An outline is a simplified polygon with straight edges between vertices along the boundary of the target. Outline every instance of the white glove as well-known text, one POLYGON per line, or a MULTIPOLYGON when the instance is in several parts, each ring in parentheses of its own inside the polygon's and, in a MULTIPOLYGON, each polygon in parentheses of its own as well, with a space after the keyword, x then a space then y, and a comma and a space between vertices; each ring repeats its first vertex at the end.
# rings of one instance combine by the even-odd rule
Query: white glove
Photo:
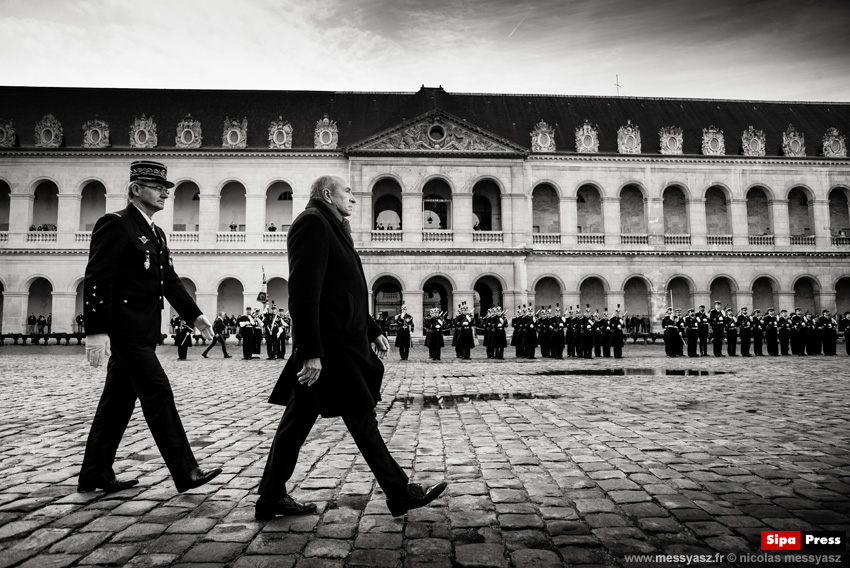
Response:
POLYGON ((194 322, 194 327, 198 329, 204 339, 209 340, 213 340, 213 335, 212 326, 210 322, 207 317, 203 314, 199 315, 194 322))
POLYGON ((99 334, 86 335, 86 357, 91 366, 95 367, 99 367, 102 362, 107 362, 111 354, 111 343, 108 334, 103 333, 99 334))

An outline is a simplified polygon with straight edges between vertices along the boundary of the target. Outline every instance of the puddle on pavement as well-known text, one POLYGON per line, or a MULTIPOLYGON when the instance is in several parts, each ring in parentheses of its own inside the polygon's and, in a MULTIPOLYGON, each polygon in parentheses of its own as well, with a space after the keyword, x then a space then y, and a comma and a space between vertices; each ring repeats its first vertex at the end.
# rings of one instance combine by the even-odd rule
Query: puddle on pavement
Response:
POLYGON ((422 395, 403 397, 396 397, 393 402, 398 402, 403 403, 405 408, 413 406, 426 408, 450 408, 454 407, 459 403, 465 403, 475 401, 512 400, 545 399, 557 399, 562 397, 562 395, 552 394, 544 394, 525 392, 509 392, 505 393, 488 393, 465 395, 444 395, 440 396, 428 395, 422 395))
POLYGON ((571 376, 575 375, 594 376, 633 376, 637 375, 660 376, 709 376, 729 374, 735 374, 730 372, 720 371, 685 369, 631 368, 613 368, 609 369, 581 369, 551 370, 537 371, 529 373, 529 375, 550 376, 571 376))

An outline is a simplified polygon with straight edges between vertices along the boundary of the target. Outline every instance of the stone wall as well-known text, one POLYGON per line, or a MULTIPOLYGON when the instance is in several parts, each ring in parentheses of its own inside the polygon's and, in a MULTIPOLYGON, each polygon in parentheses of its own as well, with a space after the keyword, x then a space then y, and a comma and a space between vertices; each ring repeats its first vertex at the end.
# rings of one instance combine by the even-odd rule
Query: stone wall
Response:
POLYGON ((622 191, 620 195, 620 207, 621 233, 626 234, 643 234, 647 233, 647 226, 643 194, 639 189, 633 186, 627 186, 622 191))
POLYGON ((664 229, 664 234, 685 234, 689 233, 688 226, 687 200, 682 190, 679 187, 673 186, 665 189, 663 195, 663 207, 664 229))
POLYGON ((579 233, 603 233, 603 227, 602 204, 600 194, 596 188, 589 186, 584 186, 578 189, 577 198, 577 224, 579 233))
POLYGON ((729 222, 728 206, 726 196, 720 188, 713 187, 707 190, 705 199, 706 225, 707 234, 712 235, 728 235, 732 233, 729 222))
POLYGON ((767 196, 761 188, 751 188, 747 195, 747 214, 748 234, 755 235, 772 234, 770 219, 771 218, 767 196))
POLYGON ((533 231, 539 233, 560 233, 559 200, 555 189, 545 183, 534 188, 532 196, 532 221, 533 231))

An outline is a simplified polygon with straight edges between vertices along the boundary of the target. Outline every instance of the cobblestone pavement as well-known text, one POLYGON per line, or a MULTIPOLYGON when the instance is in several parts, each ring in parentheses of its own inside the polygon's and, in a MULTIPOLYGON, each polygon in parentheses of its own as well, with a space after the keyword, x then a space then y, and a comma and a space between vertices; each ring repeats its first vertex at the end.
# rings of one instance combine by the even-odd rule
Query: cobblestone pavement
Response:
MULTIPOLYGON (((758 554, 761 530, 850 530, 850 358, 828 357, 666 359, 661 346, 627 346, 625 359, 488 361, 479 346, 472 361, 456 361, 447 348, 442 362, 429 362, 424 347, 415 347, 410 362, 390 356, 378 416, 391 451, 415 481, 450 480, 448 491, 429 507, 392 519, 380 491, 340 420, 319 420, 303 450, 290 492, 297 498, 318 502, 319 514, 258 523, 253 518, 255 492, 281 409, 264 402, 282 366, 280 361, 200 358, 200 348, 191 348, 188 362, 177 361, 173 346, 157 351, 170 377, 184 424, 202 467, 222 466, 225 472, 210 485, 178 495, 138 410, 119 450, 118 477, 141 479, 138 487, 114 494, 76 493, 76 479, 86 437, 106 371, 85 366, 82 346, 0 346, 0 566, 51 567, 102 565, 231 567, 235 568, 341 566, 660 566, 652 562, 629 563, 626 554, 758 554), (719 375, 663 374, 666 369, 727 372, 719 375), (624 374, 589 374, 627 366, 624 374)), ((733 565, 727 556, 718 565, 733 565)))

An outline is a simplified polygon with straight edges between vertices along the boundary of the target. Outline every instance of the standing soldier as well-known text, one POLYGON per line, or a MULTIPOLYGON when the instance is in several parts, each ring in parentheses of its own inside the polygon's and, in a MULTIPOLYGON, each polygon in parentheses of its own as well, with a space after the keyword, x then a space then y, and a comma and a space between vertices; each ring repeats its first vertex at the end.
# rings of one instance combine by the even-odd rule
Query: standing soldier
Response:
POLYGON ((46 320, 47 332, 49 335, 52 331, 52 312, 47 314, 46 320))
POLYGON ((807 355, 820 355, 820 343, 819 332, 816 328, 816 321, 813 315, 810 311, 806 311, 804 318, 804 348, 807 355))
POLYGON ((688 357, 697 357, 697 346, 699 334, 699 322, 693 308, 689 308, 688 313, 684 320, 684 325, 687 335, 687 349, 688 357))
POLYGON ((455 319, 458 330, 457 335, 457 345, 461 359, 468 360, 471 358, 471 350, 474 346, 474 328, 472 315, 469 312, 468 306, 463 302, 460 308, 460 315, 455 319))
POLYGON ((262 315, 261 319, 262 323, 263 334, 266 340, 267 360, 272 360, 276 358, 276 338, 275 321, 276 317, 274 311, 266 310, 262 315))
POLYGON ((673 320, 673 311, 672 307, 668 307, 665 314, 662 318, 661 324, 663 331, 663 338, 666 356, 671 357, 675 357, 676 353, 673 347, 673 334, 676 327, 673 320))
POLYGON ((622 318, 620 315, 619 303, 613 317, 608 321, 611 329, 611 346, 613 349, 613 354, 614 358, 623 358, 624 332, 624 324, 625 314, 622 318))
POLYGON ((593 331, 594 323, 589 310, 589 304, 588 304, 581 319, 581 345, 582 357, 588 359, 593 359, 593 351, 594 335, 593 331))
POLYGON ((824 309, 820 318, 818 324, 821 329, 823 355, 828 356, 832 356, 836 355, 837 332, 836 334, 837 323, 832 318, 828 309, 824 309))
POLYGON ((254 340, 253 336, 254 332, 254 322, 252 314, 252 309, 248 307, 245 314, 239 317, 238 324, 242 341, 243 360, 251 360, 252 358, 254 340))
POLYGON ((570 305, 569 313, 565 313, 564 323, 565 337, 565 344, 567 351, 567 357, 576 357, 575 346, 575 338, 574 321, 572 307, 570 305))
POLYGON ((550 355, 550 347, 552 332, 553 331, 551 318, 552 316, 551 304, 548 309, 541 316, 538 321, 539 323, 539 341, 541 357, 548 358, 550 355))
POLYGON ((845 344, 845 349, 848 356, 850 356, 850 311, 846 311, 844 314, 844 318, 839 322, 839 329, 843 331, 843 333, 845 344))
POLYGON ((254 332, 253 333, 253 346, 252 355, 260 355, 263 337, 263 322, 260 311, 259 309, 255 309, 252 315, 254 332))
POLYGON ((696 315, 698 322, 698 328, 699 344, 700 356, 704 357, 708 355, 707 351, 707 347, 710 325, 711 323, 707 314, 706 314, 704 305, 699 305, 699 311, 696 315))
POLYGON ((751 319, 752 323, 752 342, 754 354, 756 356, 763 356, 763 342, 764 330, 762 320, 759 309, 755 309, 751 319))
POLYGON ((401 306, 401 312, 395 316, 397 331, 395 345, 399 350, 400 360, 408 360, 409 352, 412 345, 412 339, 411 335, 414 329, 414 322, 412 316, 408 313, 404 304, 401 306))
POLYGON ((733 357, 738 355, 736 353, 737 345, 738 330, 737 325, 737 318, 733 316, 732 309, 728 308, 726 311, 725 322, 724 320, 726 339, 727 337, 727 355, 733 357))
POLYGON ((767 311, 767 313, 762 320, 762 326, 764 329, 764 334, 768 355, 773 356, 778 356, 779 354, 777 341, 778 337, 778 320, 774 313, 774 308, 770 307, 767 311))
POLYGON ((742 307, 737 320, 737 324, 740 330, 741 346, 741 355, 744 357, 751 357, 750 349, 752 334, 752 322, 750 317, 748 314, 748 307, 742 307))
POLYGON ((188 349, 191 344, 191 329, 182 319, 178 318, 176 324, 175 343, 177 347, 178 355, 178 360, 187 360, 188 349))
POLYGON ((522 351, 522 311, 518 306, 516 310, 516 316, 511 320, 512 333, 511 346, 515 347, 515 354, 516 358, 521 358, 523 354, 522 351))
POLYGON ((611 350, 612 334, 610 322, 606 307, 603 311, 602 319, 600 322, 602 325, 602 335, 601 339, 602 343, 602 353, 603 357, 610 358, 611 356, 611 350))
POLYGON ((213 340, 204 352, 202 352, 202 357, 206 358, 208 357, 208 353, 218 342, 221 346, 224 358, 231 358, 231 356, 227 353, 225 339, 224 335, 226 331, 224 320, 221 313, 213 322, 213 340))
POLYGON ((83 333, 84 331, 84 317, 82 312, 80 312, 77 316, 75 320, 77 327, 77 333, 83 333))
POLYGON ((780 344, 780 353, 783 357, 789 355, 789 346, 791 335, 791 324, 787 310, 782 309, 777 320, 779 342, 780 344))
POLYGON ((724 357, 722 350, 725 324, 725 318, 719 302, 715 300, 713 309, 709 312, 708 317, 712 328, 713 340, 713 353, 715 357, 724 357))
POLYGON ((506 332, 505 329, 507 326, 507 319, 503 313, 501 307, 497 306, 494 313, 493 320, 493 329, 491 333, 491 345, 494 352, 494 358, 500 360, 504 360, 504 350, 507 346, 506 332))
POLYGON ((538 324, 537 315, 533 312, 533 307, 529 305, 525 321, 523 336, 523 349, 524 357, 528 359, 534 359, 536 358, 535 354, 538 343, 538 324))
POLYGON ((555 312, 551 320, 552 332, 550 343, 550 353, 553 358, 558 359, 563 359, 563 353, 565 345, 565 332, 566 318, 561 314, 559 304, 556 304, 555 312))
POLYGON ((291 319, 287 311, 281 308, 278 313, 279 326, 278 333, 278 359, 284 359, 286 355, 286 346, 289 338, 291 327, 291 319))
POLYGON ((790 319, 790 335, 791 351, 793 355, 804 356, 805 354, 804 335, 805 321, 800 307, 796 307, 795 312, 790 319))

